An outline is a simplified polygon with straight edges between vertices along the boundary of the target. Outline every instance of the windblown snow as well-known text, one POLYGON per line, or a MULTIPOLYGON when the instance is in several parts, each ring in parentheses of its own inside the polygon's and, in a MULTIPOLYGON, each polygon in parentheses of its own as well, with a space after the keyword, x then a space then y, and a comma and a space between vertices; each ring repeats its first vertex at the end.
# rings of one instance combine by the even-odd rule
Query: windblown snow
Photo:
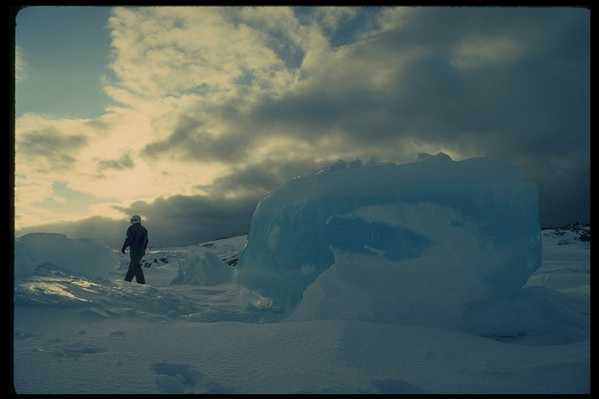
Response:
POLYGON ((123 281, 129 257, 87 240, 74 240, 55 234, 33 234, 15 239, 14 385, 17 393, 456 393, 588 393, 590 389, 589 317, 590 227, 577 225, 540 231, 535 188, 514 167, 482 158, 456 162, 442 155, 403 165, 343 163, 291 181, 264 199, 254 213, 250 234, 184 247, 152 248, 143 259, 146 286, 123 281))

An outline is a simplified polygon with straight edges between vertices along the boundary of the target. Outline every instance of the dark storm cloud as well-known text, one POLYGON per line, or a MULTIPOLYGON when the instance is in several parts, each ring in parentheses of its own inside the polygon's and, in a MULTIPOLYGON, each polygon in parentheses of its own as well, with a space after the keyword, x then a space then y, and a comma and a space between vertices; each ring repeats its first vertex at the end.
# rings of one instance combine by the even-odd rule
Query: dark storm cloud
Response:
POLYGON ((588 12, 581 9, 473 9, 454 8, 450 9, 421 9, 408 17, 405 25, 397 31, 385 32, 351 48, 348 63, 398 56, 401 65, 391 72, 387 87, 383 91, 369 84, 367 76, 381 72, 370 69, 343 74, 346 65, 336 65, 335 70, 324 73, 305 89, 277 99, 265 98, 250 114, 254 130, 264 132, 278 130, 311 140, 334 132, 342 132, 345 141, 360 149, 383 148, 408 139, 446 147, 464 154, 478 154, 510 160, 523 166, 541 187, 541 219, 548 223, 567 218, 574 206, 563 207, 559 217, 557 204, 563 204, 561 189, 576 180, 580 185, 572 188, 572 196, 583 201, 574 205, 583 209, 576 215, 588 220, 588 192, 590 132, 589 127, 589 29, 588 12), (482 55, 470 55, 470 59, 461 59, 457 49, 469 40, 483 44, 482 55), (483 45, 494 46, 499 42, 513 44, 512 52, 495 55, 483 45), (406 55, 420 51, 422 55, 411 58, 406 55))
POLYGON ((118 159, 114 160, 103 160, 99 161, 97 166, 99 170, 106 170, 108 169, 121 170, 133 168, 135 164, 131 158, 129 152, 118 159))
POLYGON ((455 145, 475 143, 480 147, 494 147, 499 144, 512 150, 554 151, 557 144, 564 144, 570 148, 580 148, 588 135, 584 128, 588 117, 588 22, 583 10, 567 10, 459 9, 425 9, 414 14, 402 30, 383 33, 352 49, 348 62, 386 57, 392 62, 392 56, 424 49, 425 54, 410 60, 393 72, 386 91, 373 87, 365 78, 380 71, 374 70, 359 70, 354 74, 342 75, 347 65, 336 65, 334 70, 324 74, 305 90, 291 93, 280 99, 267 98, 254 109, 252 116, 258 129, 283 128, 302 136, 324 134, 333 129, 341 130, 358 145, 368 144, 373 139, 395 138, 412 135, 421 140, 448 142, 455 145), (498 62, 462 70, 453 64, 455 56, 451 51, 470 36, 488 38, 511 38, 517 46, 523 46, 522 54, 513 61, 498 62), (566 131, 576 131, 572 140, 561 140, 566 131))
POLYGON ((211 195, 239 194, 240 193, 246 194, 261 195, 277 188, 292 178, 304 175, 326 166, 331 162, 321 162, 305 160, 279 161, 275 160, 266 160, 250 164, 235 168, 230 174, 217 178, 214 182, 209 185, 200 185, 195 187, 206 191, 211 195))
MULTIPOLYGON (((151 155, 174 150, 187 159, 219 159, 235 164, 233 174, 217 180, 210 188, 200 187, 210 193, 241 192, 263 192, 277 186, 286 176, 284 163, 262 167, 258 164, 244 165, 245 155, 270 136, 289 135, 314 146, 314 157, 333 150, 340 156, 352 154, 406 155, 403 143, 412 141, 449 149, 465 156, 481 155, 508 160, 520 165, 539 186, 542 224, 556 224, 573 218, 588 221, 590 146, 590 89, 589 15, 587 10, 572 8, 419 8, 408 13, 399 29, 381 32, 344 48, 349 54, 331 67, 323 67, 301 90, 291 91, 280 97, 262 97, 250 111, 241 111, 239 98, 210 113, 227 122, 230 131, 243 133, 215 137, 202 130, 202 123, 191 118, 183 118, 172 135, 165 141, 148 145, 145 152, 151 155), (342 144, 336 148, 319 144, 328 136, 336 136, 342 144), (381 87, 372 82, 385 72, 387 82, 381 87)), ((377 14, 368 8, 368 13, 362 11, 347 21, 371 19, 377 14)), ((338 32, 352 28, 342 24, 338 32)), ((340 37, 335 42, 345 43, 340 37)))
POLYGON ((215 196, 187 196, 178 195, 166 198, 160 198, 152 202, 139 201, 126 208, 115 208, 129 215, 138 214, 142 216, 142 223, 147 226, 150 233, 151 245, 158 246, 187 245, 203 241, 243 234, 248 232, 252 213, 260 197, 250 195, 232 199, 215 196))
POLYGON ((64 135, 55 129, 51 128, 43 130, 25 132, 17 141, 17 152, 22 154, 30 158, 45 159, 51 168, 67 168, 76 161, 72 155, 87 143, 87 138, 82 135, 64 135))
MULTIPOLYGON (((314 157, 332 151, 339 155, 372 154, 406 156, 404 142, 417 142, 449 149, 466 156, 481 155, 509 160, 521 165, 539 185, 542 222, 548 223, 567 218, 574 206, 565 207, 560 190, 575 180, 581 184, 572 188, 571 196, 582 199, 580 217, 588 220, 588 193, 590 129, 589 15, 587 10, 572 8, 419 8, 408 14, 399 29, 378 33, 344 48, 349 54, 331 67, 324 67, 300 90, 291 91, 280 97, 262 97, 250 111, 239 108, 240 98, 210 112, 226 122, 230 131, 243 133, 214 136, 203 130, 202 123, 190 117, 183 117, 174 132, 167 140, 148 145, 144 152, 150 156, 172 151, 189 160, 221 160, 237 165, 238 176, 231 175, 216 182, 213 188, 217 193, 230 190, 236 186, 258 191, 279 181, 274 170, 240 168, 248 154, 269 136, 288 135, 314 146, 314 157), (336 148, 320 145, 325 137, 336 136, 342 144, 336 148), (372 82, 383 73, 387 74, 383 87, 372 82), (562 209, 561 216, 554 209, 562 209)), ((363 12, 349 20, 365 19, 363 12)), ((369 10, 370 17, 377 15, 369 10)))
POLYGON ((256 196, 246 196, 234 199, 200 196, 178 196, 160 198, 152 202, 139 201, 128 207, 114 207, 127 215, 121 220, 99 217, 93 217, 74 222, 56 223, 30 227, 16 231, 16 237, 32 232, 45 232, 65 234, 72 238, 88 238, 117 249, 123 244, 130 215, 137 214, 142 215, 142 222, 149 232, 149 247, 182 246, 194 244, 199 242, 245 234, 248 232, 252 214, 260 197, 256 196))
POLYGON ((250 139, 250 134, 238 134, 232 133, 216 136, 205 130, 203 122, 189 116, 183 116, 179 121, 174 131, 167 139, 151 143, 144 147, 141 154, 151 157, 172 153, 178 154, 182 159, 200 161, 233 161, 242 157, 246 150, 246 145, 250 139))

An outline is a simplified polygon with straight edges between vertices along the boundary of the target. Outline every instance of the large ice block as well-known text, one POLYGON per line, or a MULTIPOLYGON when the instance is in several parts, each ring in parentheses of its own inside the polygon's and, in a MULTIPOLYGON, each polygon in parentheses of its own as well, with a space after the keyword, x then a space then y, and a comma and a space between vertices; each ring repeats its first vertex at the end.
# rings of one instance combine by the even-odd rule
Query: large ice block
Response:
POLYGON ((536 187, 514 166, 506 162, 481 158, 453 161, 444 153, 407 164, 342 162, 309 175, 293 179, 263 199, 254 212, 247 246, 240 259, 238 278, 240 283, 272 299, 273 303, 289 311, 295 310, 295 318, 354 318, 417 321, 433 318, 445 319, 447 323, 456 322, 470 304, 496 297, 515 295, 541 263, 541 246, 536 187))

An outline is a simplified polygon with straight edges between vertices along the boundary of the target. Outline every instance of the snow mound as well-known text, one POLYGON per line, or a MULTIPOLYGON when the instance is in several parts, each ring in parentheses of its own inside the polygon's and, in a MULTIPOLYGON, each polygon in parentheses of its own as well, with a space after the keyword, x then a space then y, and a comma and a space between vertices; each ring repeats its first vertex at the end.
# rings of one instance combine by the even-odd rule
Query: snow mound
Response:
POLYGON ((574 225, 564 226, 553 229, 547 229, 543 231, 543 236, 547 241, 549 245, 572 245, 572 244, 580 246, 589 247, 590 245, 590 226, 586 226, 575 224, 574 225))
POLYGON ((158 289, 147 284, 143 285, 123 281, 120 278, 112 283, 108 281, 93 281, 69 275, 61 275, 53 274, 45 276, 35 276, 18 282, 15 286, 15 306, 41 306, 63 310, 70 309, 77 309, 81 311, 80 315, 87 319, 104 319, 116 317, 130 318, 135 317, 161 319, 181 317, 185 315, 198 312, 198 307, 193 299, 188 298, 181 294, 164 289, 158 289))
POLYGON ((219 259, 217 255, 212 252, 201 247, 198 247, 191 250, 185 259, 180 263, 177 276, 172 280, 171 284, 211 285, 215 285, 232 281, 233 271, 229 266, 219 259))
POLYGON ((537 190, 515 166, 504 162, 482 158, 454 161, 444 153, 407 164, 386 164, 339 163, 310 175, 294 179, 262 200, 254 212, 247 246, 241 256, 238 277, 239 283, 273 300, 273 304, 294 312, 292 318, 299 320, 318 319, 358 319, 376 321, 405 321, 414 323, 456 326, 463 322, 464 313, 473 303, 515 295, 541 263, 541 238, 538 217, 537 190))
POLYGON ((93 241, 85 239, 70 239, 61 234, 47 233, 30 233, 15 239, 15 259, 14 263, 15 277, 19 279, 33 275, 38 268, 52 269, 93 278, 106 278, 118 265, 118 260, 114 255, 111 249, 93 241))

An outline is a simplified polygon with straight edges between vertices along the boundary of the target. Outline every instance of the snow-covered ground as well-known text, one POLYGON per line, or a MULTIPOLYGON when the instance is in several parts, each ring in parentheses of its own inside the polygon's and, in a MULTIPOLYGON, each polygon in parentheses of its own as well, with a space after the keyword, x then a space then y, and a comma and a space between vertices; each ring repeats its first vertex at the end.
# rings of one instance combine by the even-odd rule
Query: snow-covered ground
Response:
POLYGON ((129 256, 114 252, 119 262, 106 279, 75 276, 47 265, 15 283, 14 340, 14 386, 18 393, 390 393, 586 393, 590 390, 590 336, 589 332, 590 260, 590 242, 578 239, 583 232, 579 230, 542 230, 543 264, 528 280, 526 290, 542 289, 543 298, 573 317, 554 320, 568 325, 547 324, 544 332, 532 334, 485 336, 441 328, 350 320, 324 320, 290 321, 264 298, 236 284, 236 263, 248 237, 243 236, 178 248, 152 249, 144 258, 147 286, 122 281, 129 256), (183 271, 196 270, 208 264, 206 252, 216 255, 231 274, 231 281, 205 286, 197 279, 176 279, 183 271), (189 262, 192 253, 200 254, 192 267, 189 262))

